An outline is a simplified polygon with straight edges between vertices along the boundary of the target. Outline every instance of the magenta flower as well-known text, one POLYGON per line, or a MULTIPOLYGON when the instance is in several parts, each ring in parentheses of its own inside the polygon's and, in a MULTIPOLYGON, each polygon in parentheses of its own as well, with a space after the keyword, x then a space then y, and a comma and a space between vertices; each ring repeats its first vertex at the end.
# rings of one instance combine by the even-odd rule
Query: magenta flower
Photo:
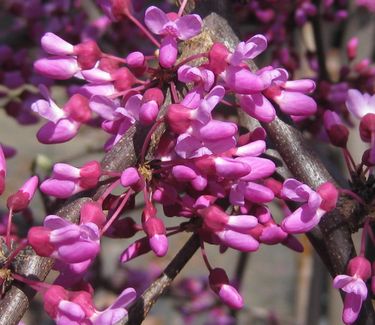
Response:
POLYGON ((145 25, 155 34, 163 36, 161 44, 159 58, 161 66, 165 68, 171 68, 174 64, 176 62, 178 49, 177 48, 177 39, 183 40, 187 40, 199 34, 202 28, 202 19, 197 15, 193 14, 180 17, 177 14, 173 13, 166 14, 160 9, 154 6, 150 6, 146 11, 145 16, 145 25))
POLYGON ((43 227, 34 227, 30 229, 28 237, 29 242, 35 251, 41 256, 50 256, 68 264, 80 263, 89 260, 93 260, 100 250, 100 235, 98 226, 95 224, 90 222, 78 225, 70 223, 70 222, 55 215, 50 215, 45 218, 43 227))
POLYGON ((359 119, 361 119, 367 115, 368 114, 375 114, 375 95, 372 96, 366 93, 365 94, 361 94, 358 90, 354 89, 349 89, 347 98, 346 105, 350 113, 359 119))
POLYGON ((359 129, 361 138, 365 142, 369 142, 371 145, 371 147, 368 161, 373 165, 375 162, 375 95, 371 96, 368 93, 362 94, 357 90, 355 89, 349 89, 347 98, 346 105, 350 113, 356 117, 361 120, 359 129))
POLYGON ((348 275, 337 275, 333 281, 333 286, 337 289, 342 289, 345 293, 344 308, 342 317, 345 324, 351 324, 355 322, 360 312, 363 301, 367 298, 368 290, 365 282, 371 277, 371 265, 369 261, 363 257, 358 256, 350 260, 347 270, 348 275))
POLYGON ((56 105, 49 95, 47 88, 41 85, 40 90, 42 94, 46 99, 46 100, 41 99, 32 104, 31 109, 45 119, 50 120, 37 132, 37 138, 41 143, 46 144, 62 143, 70 140, 77 135, 79 129, 82 123, 87 122, 91 117, 91 112, 89 108, 87 98, 79 94, 76 94, 72 96, 62 109, 56 105))
POLYGON ((10 209, 14 212, 18 212, 23 210, 27 208, 33 197, 35 193, 38 186, 39 181, 37 176, 33 176, 26 181, 17 192, 9 196, 7 200, 7 205, 8 209, 10 209))
POLYGON ((55 320, 57 325, 69 325, 73 324, 80 325, 113 325, 117 323, 127 315, 127 310, 124 308, 129 305, 136 297, 136 291, 132 288, 125 289, 109 307, 102 311, 97 310, 94 305, 92 294, 86 291, 68 291, 58 285, 52 285, 44 294, 44 308, 50 317, 55 320))
POLYGON ((263 52, 267 47, 267 40, 265 36, 259 34, 252 37, 245 42, 240 42, 237 46, 234 52, 230 55, 229 62, 232 66, 237 66, 241 65, 244 61, 253 59, 263 52))
POLYGON ((290 215, 285 218, 282 223, 282 228, 289 233, 303 233, 309 231, 318 224, 325 211, 319 208, 322 202, 321 196, 306 185, 294 179, 288 179, 283 183, 283 187, 281 191, 282 196, 292 201, 302 203, 302 205, 290 215))
POLYGON ((215 241, 221 244, 238 250, 247 252, 256 251, 260 244, 248 233, 250 229, 254 228, 257 224, 257 220, 254 216, 246 215, 236 215, 230 216, 225 213, 222 209, 215 205, 210 205, 210 206, 197 210, 198 214, 202 217, 203 221, 202 236, 209 241, 215 241))
POLYGON ((349 135, 349 131, 348 129, 343 123, 340 118, 338 114, 332 111, 328 110, 327 109, 324 113, 324 126, 326 130, 331 143, 336 146, 344 148, 346 148, 347 143, 349 135))
POLYGON ((104 119, 101 126, 104 131, 113 135, 107 142, 105 147, 107 151, 120 140, 125 133, 134 123, 140 119, 140 110, 143 105, 141 95, 132 95, 126 102, 125 106, 123 108, 117 100, 111 100, 104 96, 93 96, 90 100, 90 107, 92 111, 96 113, 104 119))
POLYGON ((266 83, 270 82, 269 86, 263 94, 277 103, 283 112, 293 117, 313 115, 317 109, 317 105, 313 98, 306 95, 313 92, 315 88, 315 82, 309 79, 292 80, 288 82, 288 74, 286 70, 282 69, 273 69, 267 66, 258 72, 266 83))
POLYGON ((45 76, 53 79, 62 80, 68 79, 74 76, 79 76, 79 72, 83 69, 84 70, 93 68, 100 58, 102 54, 95 41, 89 40, 74 46, 53 33, 47 33, 42 37, 41 42, 42 46, 45 51, 54 56, 39 59, 34 64, 34 69, 39 73, 45 76))
POLYGON ((212 290, 218 295, 222 302, 229 306, 230 308, 237 309, 241 309, 244 304, 242 296, 238 292, 234 287, 230 285, 228 277, 226 273, 222 268, 216 268, 210 271, 209 279, 209 283, 212 290))
POLYGON ((58 163, 54 165, 53 170, 52 177, 46 180, 40 185, 40 189, 47 194, 59 198, 67 198, 81 191, 94 188, 97 184, 101 175, 101 171, 100 164, 96 161, 90 161, 80 168, 74 167, 68 164, 58 163))
POLYGON ((194 83, 197 87, 201 87, 205 91, 209 91, 214 83, 215 79, 214 73, 210 70, 200 67, 193 67, 186 65, 182 65, 178 70, 178 80, 185 83, 194 83))

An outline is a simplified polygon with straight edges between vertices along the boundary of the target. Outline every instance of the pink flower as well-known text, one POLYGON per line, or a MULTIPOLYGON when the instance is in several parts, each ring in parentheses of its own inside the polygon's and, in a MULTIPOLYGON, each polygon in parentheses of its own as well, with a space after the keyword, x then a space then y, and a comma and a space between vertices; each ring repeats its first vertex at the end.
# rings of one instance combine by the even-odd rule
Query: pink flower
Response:
POLYGON ((59 198, 67 198, 81 191, 93 188, 96 186, 101 175, 101 171, 100 164, 96 161, 91 161, 79 168, 74 167, 68 164, 58 163, 54 165, 53 170, 52 177, 46 180, 41 184, 40 188, 44 193, 59 198))
POLYGON ((97 310, 94 305, 92 294, 86 291, 67 291, 62 286, 56 285, 52 285, 44 294, 44 309, 51 318, 55 320, 57 325, 67 325, 74 324, 81 325, 85 324, 100 325, 113 325, 117 323, 127 315, 127 310, 123 309, 132 302, 136 297, 136 291, 132 288, 128 288, 123 291, 109 307, 102 311, 97 310))
POLYGON ((210 271, 209 279, 209 283, 212 290, 218 295, 222 302, 223 302, 231 308, 236 309, 241 309, 244 304, 242 296, 238 292, 234 287, 229 284, 229 280, 227 274, 222 268, 216 268, 210 271))
POLYGON ((339 147, 346 148, 347 143, 349 135, 349 131, 348 129, 343 123, 340 118, 338 114, 332 111, 328 110, 327 109, 324 113, 324 126, 326 130, 330 140, 332 144, 339 147))
POLYGON ((185 83, 190 83, 192 82, 197 85, 203 88, 204 91, 209 91, 214 83, 215 79, 215 77, 214 73, 210 70, 200 67, 193 67, 186 65, 182 65, 178 70, 178 80, 185 83))
POLYGON ((47 100, 40 99, 31 105, 31 109, 38 114, 49 121, 38 131, 37 136, 38 139, 41 143, 46 144, 62 143, 70 140, 77 135, 79 129, 82 123, 87 122, 91 117, 91 111, 90 111, 87 98, 79 94, 73 95, 65 105, 63 109, 57 106, 55 102, 51 98, 46 87, 42 86, 41 85, 40 90, 42 94, 47 100))
POLYGON ((364 142, 368 142, 371 143, 371 147, 368 160, 370 164, 375 164, 375 95, 371 96, 368 93, 362 94, 357 90, 355 89, 349 89, 347 98, 346 105, 350 113, 356 117, 361 120, 359 129, 361 138, 364 142))
POLYGON ((345 324, 351 324, 355 322, 360 312, 363 301, 367 298, 368 290, 365 282, 371 277, 371 265, 369 261, 363 257, 359 256, 350 260, 347 270, 348 275, 337 275, 333 281, 333 286, 337 289, 342 289, 345 293, 344 308, 342 317, 345 324))
POLYGON ((25 182, 17 192, 9 196, 7 200, 7 205, 8 209, 10 209, 14 212, 18 212, 27 208, 35 193, 38 186, 38 178, 37 176, 33 176, 25 182))
POLYGON ((282 223, 282 227, 286 232, 294 234, 295 233, 303 233, 309 231, 318 224, 321 218, 326 213, 320 207, 322 200, 321 196, 306 185, 294 179, 288 179, 283 183, 283 187, 281 191, 282 196, 292 201, 302 203, 302 205, 290 215, 285 218, 282 223))
POLYGON ((145 25, 155 34, 163 36, 161 44, 159 58, 161 66, 165 68, 169 68, 173 66, 176 61, 177 55, 177 39, 183 40, 187 40, 195 36, 200 33, 202 26, 202 19, 196 14, 179 17, 174 13, 165 14, 162 10, 154 6, 150 6, 146 11, 145 16, 145 25))
POLYGON ((100 249, 100 235, 98 226, 95 224, 90 222, 78 225, 70 223, 70 222, 56 215, 48 215, 44 221, 44 227, 32 227, 28 234, 28 239, 30 244, 39 256, 49 256, 57 259, 67 264, 72 264, 81 263, 87 261, 92 261, 98 253, 100 249))
POLYGON ((237 215, 229 216, 220 208, 216 205, 210 205, 210 206, 200 209, 196 212, 203 218, 202 236, 210 241, 211 240, 216 240, 221 244, 245 252, 256 251, 260 244, 248 233, 250 229, 254 228, 257 224, 257 220, 254 216, 246 215, 237 215), (211 233, 211 238, 206 232, 211 233))
POLYGON ((259 34, 252 37, 245 42, 240 42, 237 46, 233 54, 230 56, 229 63, 234 66, 238 66, 245 61, 254 59, 256 57, 261 53, 267 48, 267 40, 265 36, 259 34))
POLYGON ((115 100, 114 101, 109 99, 105 96, 93 96, 90 100, 90 109, 96 113, 104 119, 101 126, 103 130, 113 135, 106 144, 106 149, 108 150, 120 140, 125 133, 134 123, 140 119, 140 110, 143 105, 141 95, 132 95, 126 102, 125 107, 121 107, 119 102, 115 100))
POLYGON ((264 92, 265 96, 271 99, 277 103, 282 111, 287 114, 293 116, 309 116, 315 113, 317 109, 317 105, 313 98, 306 95, 314 91, 315 87, 314 81, 307 79, 294 80, 288 81, 288 74, 286 70, 282 69, 273 69, 270 67, 266 67, 259 71, 258 73, 263 79, 265 83, 270 83, 268 88, 264 92))
POLYGON ((365 115, 370 114, 375 114, 375 95, 371 96, 369 94, 365 93, 366 94, 361 94, 358 90, 354 89, 349 89, 347 98, 346 105, 350 113, 359 119, 362 119, 365 115))

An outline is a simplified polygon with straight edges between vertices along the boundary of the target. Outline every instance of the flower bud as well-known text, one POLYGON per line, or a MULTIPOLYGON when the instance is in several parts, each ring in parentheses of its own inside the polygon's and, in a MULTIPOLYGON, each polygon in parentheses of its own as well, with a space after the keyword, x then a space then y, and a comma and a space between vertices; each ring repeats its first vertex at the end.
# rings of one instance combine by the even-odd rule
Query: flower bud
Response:
POLYGON ((38 178, 37 176, 33 176, 25 182, 21 188, 14 194, 8 197, 7 201, 7 205, 8 209, 12 209, 14 213, 15 212, 18 212, 27 208, 34 195, 38 185, 38 178))
POLYGON ((82 205, 80 212, 80 223, 86 223, 91 222, 95 224, 100 228, 103 226, 106 220, 106 217, 102 209, 102 206, 97 202, 87 202, 82 205))
POLYGON ((167 253, 168 247, 168 241, 165 232, 166 232, 164 224, 162 220, 156 217, 152 217, 147 220, 143 223, 143 227, 149 239, 150 246, 155 253, 159 257, 163 256, 167 253))
POLYGON ((215 74, 219 74, 224 71, 228 64, 226 61, 227 57, 228 59, 229 51, 225 45, 221 43, 215 43, 211 48, 209 52, 209 69, 213 71, 215 74))
POLYGON ((219 268, 214 268, 216 269, 211 270, 209 277, 209 283, 211 288, 219 297, 223 302, 231 308, 236 309, 241 309, 244 304, 242 296, 238 292, 233 286, 229 285, 229 281, 228 277, 226 273, 223 269, 219 268))
POLYGON ((347 271, 348 275, 358 277, 365 281, 366 281, 370 278, 371 274, 371 264, 366 258, 361 256, 359 256, 352 258, 349 262, 347 267, 347 271))
POLYGON ((84 70, 92 69, 100 58, 102 54, 102 53, 96 42, 91 40, 89 40, 74 46, 74 52, 77 56, 77 60, 81 68, 84 70))
POLYGON ((320 196, 322 199, 322 201, 320 205, 320 208, 326 211, 329 211, 333 210, 336 206, 339 195, 339 193, 335 186, 330 182, 326 182, 318 187, 316 191, 320 196))

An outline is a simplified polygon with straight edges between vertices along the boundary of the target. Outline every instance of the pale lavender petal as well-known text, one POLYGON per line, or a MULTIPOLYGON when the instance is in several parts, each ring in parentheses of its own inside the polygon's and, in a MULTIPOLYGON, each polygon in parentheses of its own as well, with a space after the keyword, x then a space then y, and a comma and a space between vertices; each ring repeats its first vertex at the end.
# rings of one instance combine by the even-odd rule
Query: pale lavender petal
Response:
POLYGON ((142 95, 141 95, 137 94, 139 95, 134 95, 130 97, 127 101, 125 105, 125 110, 127 113, 123 115, 125 116, 128 116, 134 123, 134 120, 139 120, 139 112, 142 102, 142 95))
POLYGON ((57 229, 71 225, 71 223, 64 219, 56 215, 49 215, 44 219, 43 226, 52 230, 57 229))
POLYGON ((257 140, 237 148, 235 154, 235 155, 240 157, 245 156, 250 156, 255 157, 260 155, 266 151, 266 144, 264 140, 257 140))
POLYGON ((224 79, 228 87, 238 94, 252 94, 257 93, 265 89, 266 86, 261 78, 246 68, 239 67, 229 66, 226 70, 224 79))
POLYGON ((274 95, 272 99, 280 106, 280 108, 284 113, 295 116, 309 116, 315 114, 317 110, 317 105, 314 99, 304 94, 297 92, 286 91, 282 90, 279 95, 275 96, 274 95))
MULTIPOLYGON (((75 324, 73 321, 77 322, 76 325, 77 324, 85 318, 85 313, 83 309, 77 304, 66 300, 61 300, 59 304, 58 305, 58 310, 64 315, 68 317, 71 322, 70 324, 75 324)), ((64 325, 68 325, 68 323, 58 323, 64 325)))
POLYGON ((69 263, 77 263, 85 261, 92 258, 96 256, 100 249, 99 243, 93 242, 78 241, 72 244, 60 246, 57 250, 59 258, 63 260, 64 262, 69 263))
POLYGON ((233 65, 240 65, 243 60, 248 60, 253 59, 261 53, 267 48, 267 39, 263 35, 259 34, 254 36, 245 42, 240 42, 237 47, 231 58, 230 63, 233 65))
POLYGON ((96 113, 100 116, 107 120, 111 120, 115 119, 115 115, 114 112, 118 105, 117 106, 115 102, 104 96, 100 96, 94 95, 90 100, 89 105, 90 109, 96 113))
POLYGON ((145 15, 145 20, 144 20, 147 27, 155 34, 160 34, 162 31, 164 27, 169 21, 169 20, 166 14, 160 9, 154 6, 151 6, 146 10, 145 15))
POLYGON ((53 144, 66 142, 70 140, 76 136, 78 132, 79 124, 69 119, 65 118, 64 119, 60 119, 57 123, 49 122, 42 126, 37 133, 37 137, 38 141, 44 144, 53 144))
POLYGON ((122 291, 122 293, 118 296, 114 302, 109 308, 109 309, 124 308, 128 305, 135 300, 136 296, 137 295, 135 290, 132 288, 126 288, 126 289, 122 291))
POLYGON ((74 46, 53 33, 47 32, 49 33, 44 34, 42 38, 41 39, 41 43, 43 50, 50 54, 57 55, 69 55, 73 54, 74 50, 74 46))
POLYGON ((362 303, 362 297, 359 295, 351 293, 347 293, 345 296, 344 305, 343 315, 342 317, 345 324, 350 324, 354 323, 357 319, 361 309, 362 303))
POLYGON ((258 220, 256 217, 249 215, 231 215, 233 216, 229 216, 226 227, 231 229, 237 232, 245 233, 249 230, 253 228, 258 224, 258 220))
POLYGON ((179 39, 183 40, 187 40, 199 34, 201 31, 203 23, 201 17, 195 14, 190 14, 192 15, 187 15, 183 16, 180 18, 175 22, 178 29, 178 34, 179 39))
POLYGON ((368 101, 364 95, 360 93, 357 89, 349 89, 347 98, 346 105, 350 113, 359 119, 360 119, 364 116, 369 113, 375 113, 375 109, 371 107, 368 105, 368 101))
POLYGON ((113 79, 109 73, 98 68, 92 68, 94 69, 80 71, 84 79, 89 82, 96 83, 101 83, 106 82, 114 80, 113 79))
POLYGON ((67 57, 50 57, 48 58, 44 58, 37 60, 34 64, 34 69, 39 73, 45 76, 53 79, 62 80, 68 79, 74 76, 80 69, 78 66, 76 59, 67 57))
POLYGON ((217 175, 229 179, 237 179, 242 176, 247 175, 250 171, 251 169, 249 165, 240 161, 230 158, 222 157, 224 158, 218 157, 216 158, 215 159, 215 167, 217 175))
POLYGON ((284 181, 283 186, 281 192, 282 195, 290 200, 298 202, 304 202, 306 201, 305 198, 301 198, 296 192, 297 188, 304 184, 294 179, 288 179, 284 181))
POLYGON ((80 235, 80 227, 74 224, 69 224, 71 225, 67 226, 53 230, 50 234, 50 242, 54 244, 59 245, 74 243, 75 241, 79 239, 80 235))
POLYGON ((198 111, 197 119, 202 123, 206 123, 210 120, 212 111, 218 103, 222 100, 225 95, 225 89, 221 86, 215 86, 205 97, 201 102, 198 111))
MULTIPOLYGON (((236 309, 240 309, 244 306, 244 302, 242 297, 235 288, 230 285, 226 284, 223 284, 220 289, 218 293, 219 296, 221 300, 231 308, 236 309)), ((214 324, 218 324, 217 322, 214 324)))
POLYGON ((271 122, 275 119, 276 113, 275 109, 268 99, 260 93, 256 94, 240 96, 240 105, 243 110, 249 115, 257 119, 262 122, 271 122))
POLYGON ((315 209, 310 209, 307 204, 306 204, 296 210, 290 215, 284 219, 281 226, 287 232, 292 234, 303 233, 309 231, 315 227, 319 223, 321 218, 325 213, 321 210, 316 211, 315 209))
POLYGON ((180 181, 190 181, 197 177, 197 175, 195 171, 189 167, 181 165, 177 165, 172 168, 172 173, 175 178, 180 181))
POLYGON ((314 91, 316 86, 314 81, 309 79, 301 79, 297 80, 287 81, 283 84, 283 88, 287 90, 292 91, 306 93, 310 93, 314 91))
POLYGON ((86 97, 90 98, 90 97, 95 95, 102 96, 110 96, 114 94, 115 92, 115 88, 113 84, 114 83, 105 83, 101 84, 87 84, 81 87, 79 91, 79 93, 86 97))
POLYGON ((246 186, 245 197, 248 200, 255 203, 266 203, 272 201, 274 197, 274 193, 267 187, 263 186, 263 185, 251 182, 248 182, 246 186))
POLYGON ((259 247, 259 242, 257 241, 251 236, 247 234, 243 234, 232 230, 223 230, 225 231, 217 232, 216 234, 220 239, 221 243, 232 248, 236 249, 241 251, 248 252, 256 251, 259 247))
POLYGON ((67 198, 74 194, 76 191, 76 184, 74 181, 66 180, 46 179, 40 186, 40 188, 43 193, 59 198, 67 198))
POLYGON ((80 178, 80 169, 65 163, 56 163, 53 168, 53 178, 55 178, 63 180, 76 180, 80 178))
POLYGON ((168 250, 168 240, 165 234, 156 234, 151 237, 150 237, 149 241, 151 249, 153 250, 155 254, 159 257, 165 256, 168 250))
POLYGON ((181 102, 182 105, 186 107, 191 108, 193 109, 198 107, 202 99, 200 91, 197 91, 199 90, 195 88, 195 89, 189 92, 184 98, 181 102))
POLYGON ((50 105, 50 102, 40 99, 42 100, 38 100, 31 105, 31 109, 42 117, 52 122, 56 123, 57 121, 65 116, 65 112, 61 109, 59 108, 55 105, 50 105))
POLYGON ((352 281, 353 281, 353 277, 346 275, 338 275, 334 278, 333 283, 333 287, 337 289, 341 289, 342 288, 352 281))
POLYGON ((250 172, 246 175, 241 178, 241 180, 246 181, 253 181, 271 176, 275 171, 276 169, 274 162, 268 159, 256 157, 238 157, 235 161, 240 161, 246 164, 250 167, 250 172))
POLYGON ((178 155, 183 158, 190 158, 196 156, 196 152, 202 145, 202 143, 194 137, 188 134, 185 133, 180 135, 177 139, 177 144, 176 142, 175 150, 178 155))
POLYGON ((177 46, 177 42, 175 38, 171 36, 167 36, 162 39, 159 55, 159 61, 161 66, 165 68, 171 68, 175 63, 177 59, 178 50, 177 46))
POLYGON ((200 127, 199 133, 202 138, 206 140, 219 140, 225 138, 229 138, 235 135, 238 129, 236 124, 230 122, 226 122, 217 120, 210 120, 206 125, 201 128, 200 127))
POLYGON ((235 147, 236 143, 236 139, 235 136, 231 136, 233 137, 228 137, 223 139, 217 140, 210 140, 212 141, 205 140, 204 144, 207 149, 207 154, 219 154, 231 149, 231 148, 235 147))

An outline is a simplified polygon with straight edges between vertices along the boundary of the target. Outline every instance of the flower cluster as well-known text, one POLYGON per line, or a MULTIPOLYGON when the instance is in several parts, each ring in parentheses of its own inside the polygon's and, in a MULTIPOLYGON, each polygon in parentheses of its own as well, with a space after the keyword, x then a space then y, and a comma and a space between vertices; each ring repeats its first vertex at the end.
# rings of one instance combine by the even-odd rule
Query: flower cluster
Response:
MULTIPOLYGON (((269 155, 266 126, 285 114, 302 127, 314 119, 312 129, 323 120, 315 132, 342 149, 353 180, 366 178, 375 164, 375 97, 359 91, 368 88, 375 75, 368 62, 351 63, 357 56, 358 41, 354 37, 347 45, 348 65, 342 69, 340 82, 321 81, 314 95, 316 84, 312 79, 293 79, 298 62, 293 60, 295 54, 281 45, 289 36, 287 19, 294 16, 293 26, 302 26, 319 18, 319 8, 311 1, 300 1, 293 7, 290 2, 252 0, 237 7, 251 9, 256 18, 264 23, 264 34, 255 33, 232 47, 218 41, 187 56, 181 56, 180 45, 185 42, 193 43, 205 27, 200 15, 184 13, 185 0, 177 12, 169 12, 170 6, 151 6, 142 12, 141 1, 119 0, 98 0, 98 4, 106 14, 90 25, 94 29, 77 28, 78 38, 51 28, 41 35, 41 46, 45 54, 33 64, 39 79, 30 73, 23 75, 13 71, 12 50, 0 47, 0 64, 6 67, 0 78, 8 89, 17 88, 29 79, 33 85, 38 84, 43 100, 34 96, 30 109, 19 107, 14 114, 21 123, 28 123, 41 116, 46 121, 35 135, 39 142, 48 145, 68 142, 77 136, 84 125, 95 127, 108 137, 102 151, 118 152, 120 141, 129 131, 140 130, 144 139, 136 164, 120 169, 113 169, 90 160, 78 168, 66 162, 57 162, 39 187, 48 208, 55 207, 76 195, 87 193, 101 186, 94 199, 82 203, 78 220, 65 219, 57 212, 48 212, 41 226, 34 226, 28 232, 27 239, 19 242, 12 223, 13 213, 25 212, 38 186, 38 177, 32 177, 14 194, 8 197, 8 222, 3 221, 1 230, 10 253, 6 269, 25 245, 30 245, 38 255, 55 259, 53 267, 59 274, 51 285, 30 280, 15 274, 14 279, 26 283, 43 294, 45 312, 59 324, 115 324, 128 314, 125 307, 135 299, 136 293, 133 288, 115 287, 121 293, 113 304, 101 312, 94 305, 90 277, 102 249, 103 237, 128 239, 130 243, 118 257, 122 264, 150 252, 161 258, 169 252, 169 236, 191 231, 199 239, 202 258, 207 269, 207 283, 191 290, 193 312, 181 308, 186 315, 202 310, 202 306, 217 307, 217 297, 223 305, 211 311, 225 324, 234 321, 221 310, 224 305, 232 309, 240 309, 246 304, 235 281, 230 281, 226 270, 211 264, 205 250, 205 244, 215 245, 222 253, 229 249, 247 253, 256 251, 263 245, 281 244, 297 252, 304 250, 296 235, 312 231, 335 208, 341 194, 349 195, 362 204, 367 200, 350 190, 338 189, 334 183, 326 182, 314 188, 295 178, 282 178, 277 172, 278 162, 269 155), (140 46, 125 45, 126 56, 106 52, 109 47, 98 41, 99 35, 108 29, 111 21, 121 30, 123 20, 142 35, 140 46), (348 150, 347 111, 360 120, 360 138, 371 145, 358 168, 348 150), (53 79, 64 85, 73 77, 77 83, 68 90, 69 98, 60 106, 51 96, 45 80, 53 79), (269 46, 274 47, 273 63, 254 71, 248 61, 261 59, 269 46), (257 127, 246 129, 239 117, 256 121, 257 127), (142 42, 149 40, 155 46, 154 51, 144 50, 142 42), (139 217, 134 213, 136 202, 144 201, 139 217), (168 217, 174 226, 165 226, 168 217), (349 89, 359 80, 357 89, 349 89), (350 79, 349 74, 354 71, 357 75, 350 79), (12 242, 20 245, 14 251, 12 242), (57 199, 52 206, 50 196, 57 199)), ((371 277, 371 266, 362 253, 350 261, 346 275, 336 276, 334 286, 345 291, 344 323, 351 324, 357 319, 363 301, 367 296, 366 281, 371 277)), ((326 19, 340 21, 346 17, 343 2, 323 1, 323 12, 326 19)), ((0 146, 0 195, 4 192, 6 173, 5 156, 0 146)), ((322 72, 314 67, 318 56, 307 54, 312 70, 322 72)), ((359 5, 371 8, 364 0, 359 5)))

